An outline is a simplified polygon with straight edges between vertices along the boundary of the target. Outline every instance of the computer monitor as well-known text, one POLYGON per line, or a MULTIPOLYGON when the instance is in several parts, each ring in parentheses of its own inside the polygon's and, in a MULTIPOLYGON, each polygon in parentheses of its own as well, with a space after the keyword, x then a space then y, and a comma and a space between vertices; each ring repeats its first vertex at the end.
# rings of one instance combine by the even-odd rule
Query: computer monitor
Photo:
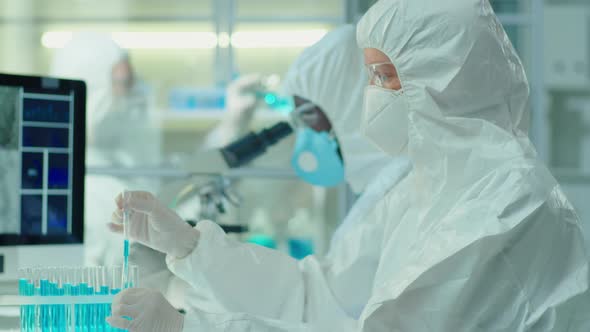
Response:
POLYGON ((81 265, 83 261, 84 206, 85 144, 85 116, 86 88, 84 82, 80 81, 40 77, 0 74, 0 280, 10 280, 16 278, 18 267, 62 265, 81 265))

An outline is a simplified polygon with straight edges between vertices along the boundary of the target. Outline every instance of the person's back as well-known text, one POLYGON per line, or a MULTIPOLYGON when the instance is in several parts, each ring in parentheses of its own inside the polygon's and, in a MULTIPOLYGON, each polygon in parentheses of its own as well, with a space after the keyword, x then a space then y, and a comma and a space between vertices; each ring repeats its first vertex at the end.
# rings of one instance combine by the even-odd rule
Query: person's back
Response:
MULTIPOLYGON (((469 179, 459 188, 445 188, 444 184, 437 190, 429 191, 419 180, 425 179, 413 172, 388 194, 375 213, 387 216, 382 246, 382 261, 373 286, 382 290, 369 302, 367 315, 376 314, 380 323, 384 315, 396 314, 390 317, 388 328, 396 327, 404 331, 429 331, 431 326, 438 326, 440 331, 496 331, 503 327, 505 331, 551 330, 556 308, 563 302, 583 291, 587 286, 587 265, 583 259, 584 252, 575 213, 545 167, 523 156, 506 159, 504 163, 497 164, 479 179, 469 179), (403 210, 407 205, 412 206, 411 210, 403 210)), ((469 155, 472 161, 486 161, 475 153, 469 155)), ((459 177, 465 169, 449 172, 459 177)))

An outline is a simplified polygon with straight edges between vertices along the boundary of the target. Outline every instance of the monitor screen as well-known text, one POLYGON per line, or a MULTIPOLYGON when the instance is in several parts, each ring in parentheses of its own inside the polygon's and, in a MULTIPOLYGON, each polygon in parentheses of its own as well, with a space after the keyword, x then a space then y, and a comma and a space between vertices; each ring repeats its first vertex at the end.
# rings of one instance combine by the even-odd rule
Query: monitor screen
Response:
POLYGON ((83 243, 84 161, 85 127, 85 84, 80 81, 0 74, 0 245, 16 245, 78 243, 83 243))

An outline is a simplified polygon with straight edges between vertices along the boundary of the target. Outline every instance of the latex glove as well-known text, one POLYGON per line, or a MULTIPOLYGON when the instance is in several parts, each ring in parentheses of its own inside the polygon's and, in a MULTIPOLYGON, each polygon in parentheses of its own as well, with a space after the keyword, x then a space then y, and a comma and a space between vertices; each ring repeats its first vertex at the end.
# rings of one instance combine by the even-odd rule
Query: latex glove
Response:
POLYGON ((181 332, 184 324, 184 315, 178 312, 164 297, 160 292, 148 289, 136 288, 132 288, 124 290, 115 296, 112 305, 112 315, 106 319, 111 326, 133 332, 181 332), (124 317, 130 318, 130 320, 124 317))
POLYGON ((166 255, 161 252, 146 246, 138 242, 133 242, 130 246, 130 260, 136 265, 141 266, 141 271, 138 282, 143 287, 161 291, 165 295, 167 294, 170 284, 174 276, 167 267, 166 260, 166 255))
POLYGON ((112 231, 119 233, 123 233, 123 209, 129 210, 129 233, 130 239, 141 243, 149 247, 174 257, 181 258, 186 256, 196 247, 199 236, 199 232, 184 221, 173 211, 161 203, 150 192, 136 191, 129 191, 118 195, 115 200, 117 207, 112 216, 113 221, 109 225, 112 231))
POLYGON ((256 105, 256 100, 255 91, 261 84, 261 76, 258 74, 251 74, 242 76, 228 84, 226 91, 226 113, 219 125, 208 134, 203 143, 203 148, 207 149, 223 147, 246 133, 250 125, 256 105))
POLYGON ((250 74, 242 76, 228 84, 226 92, 226 101, 227 121, 237 127, 247 127, 251 119, 256 106, 255 89, 261 85, 261 75, 257 74, 250 74))

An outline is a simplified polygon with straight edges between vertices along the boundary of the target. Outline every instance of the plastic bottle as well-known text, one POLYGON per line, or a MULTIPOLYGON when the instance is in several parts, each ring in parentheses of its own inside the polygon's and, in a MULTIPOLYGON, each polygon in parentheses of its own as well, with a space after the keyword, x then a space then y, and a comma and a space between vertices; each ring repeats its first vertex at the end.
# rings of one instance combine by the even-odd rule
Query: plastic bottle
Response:
POLYGON ((285 114, 290 113, 294 108, 294 104, 292 96, 284 96, 277 92, 279 89, 281 81, 280 76, 276 74, 272 74, 262 78, 260 88, 256 90, 255 94, 257 99, 263 102, 267 107, 273 111, 285 114))
POLYGON ((308 209, 304 208, 297 209, 293 218, 289 220, 287 228, 288 235, 287 237, 287 241, 289 253, 293 258, 302 259, 305 257, 314 253, 314 230, 318 227, 314 223, 308 209))
POLYGON ((258 208, 254 211, 252 219, 249 226, 250 231, 246 242, 257 244, 268 248, 275 249, 277 248, 277 244, 275 238, 275 234, 276 234, 274 226, 272 223, 266 210, 262 208, 258 208))
POLYGON ((283 96, 275 92, 269 91, 257 91, 256 96, 258 99, 263 101, 266 106, 272 110, 283 114, 287 114, 293 111, 294 107, 293 99, 288 96, 283 96))

